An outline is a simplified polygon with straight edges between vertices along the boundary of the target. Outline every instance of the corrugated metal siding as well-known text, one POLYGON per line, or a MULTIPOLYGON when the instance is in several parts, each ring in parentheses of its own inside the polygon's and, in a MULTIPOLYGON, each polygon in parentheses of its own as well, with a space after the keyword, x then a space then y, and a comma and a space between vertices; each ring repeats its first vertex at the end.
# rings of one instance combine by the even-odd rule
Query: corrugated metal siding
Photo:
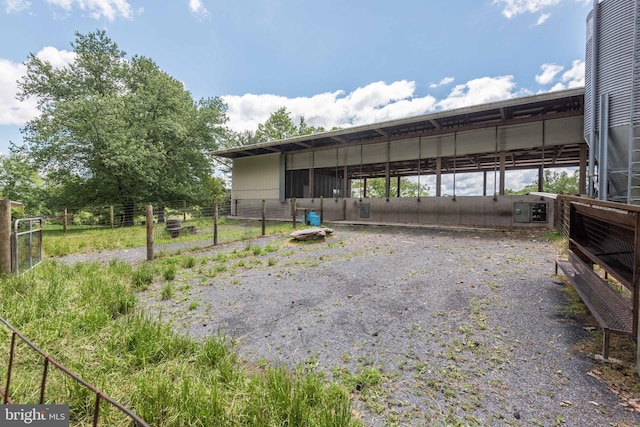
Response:
POLYGON ((597 95, 608 93, 610 101, 609 112, 610 119, 609 126, 613 127, 630 123, 631 117, 631 95, 633 82, 632 78, 634 23, 634 0, 611 0, 600 3, 600 8, 598 28, 598 48, 597 95))
POLYGON ((634 124, 639 125, 640 123, 640 0, 636 0, 635 9, 634 37, 635 43, 633 55, 633 60, 635 63, 634 87, 633 106, 633 117, 632 119, 634 124))
POLYGON ((587 36, 585 58, 585 84, 584 107, 584 136, 588 143, 591 132, 592 98, 593 85, 592 84, 592 64, 593 66, 592 42, 593 10, 589 14, 586 22, 587 32, 587 36))
POLYGON ((266 155, 234 159, 233 163, 232 178, 232 197, 235 199, 279 199, 280 165, 280 153, 266 155))

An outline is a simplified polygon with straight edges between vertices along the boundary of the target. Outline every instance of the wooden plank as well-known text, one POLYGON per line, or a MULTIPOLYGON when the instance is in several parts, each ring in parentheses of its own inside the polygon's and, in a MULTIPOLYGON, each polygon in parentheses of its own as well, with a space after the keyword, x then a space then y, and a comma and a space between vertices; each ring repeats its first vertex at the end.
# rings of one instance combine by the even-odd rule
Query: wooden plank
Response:
POLYGON ((634 230, 636 213, 626 212, 605 208, 590 206, 579 204, 572 204, 576 212, 581 215, 586 216, 610 223, 622 226, 630 230, 634 230))

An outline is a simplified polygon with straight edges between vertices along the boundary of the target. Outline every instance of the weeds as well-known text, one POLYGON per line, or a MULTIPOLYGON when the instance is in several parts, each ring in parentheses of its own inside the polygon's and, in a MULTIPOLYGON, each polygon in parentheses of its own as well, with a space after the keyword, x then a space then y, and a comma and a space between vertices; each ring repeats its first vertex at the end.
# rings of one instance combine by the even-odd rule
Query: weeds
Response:
POLYGON ((175 288, 173 284, 174 283, 169 282, 169 283, 164 284, 161 290, 161 300, 165 301, 171 299, 175 294, 175 288))
POLYGON ((146 264, 145 264, 133 271, 132 278, 132 285, 135 290, 146 290, 153 281, 154 275, 153 269, 146 264))
MULTIPOLYGON (((22 276, 0 279, 0 313, 35 344, 114 399, 124 403, 151 425, 163 426, 178 425, 315 425, 352 426, 361 425, 353 416, 348 392, 343 386, 326 383, 320 374, 312 372, 292 372, 283 367, 257 366, 241 361, 236 354, 233 343, 223 336, 211 337, 199 342, 178 333, 168 324, 151 318, 136 310, 134 287, 143 287, 153 279, 152 267, 145 265, 135 269, 114 262, 107 267, 96 264, 63 265, 45 261, 40 267, 22 276)), ((93 393, 52 372, 48 379, 45 403, 64 402, 69 404, 74 425, 92 425, 93 393)), ((17 356, 21 362, 16 368, 10 396, 18 403, 36 401, 42 373, 42 362, 25 346, 17 346, 17 356)), ((127 425, 127 421, 117 412, 105 405, 100 414, 100 425, 127 425)), ((7 334, 3 332, 0 349, 5 355, 8 351, 7 334)), ((6 377, 6 368, 0 368, 0 375, 6 377)), ((166 284, 168 290, 175 285, 166 284)))

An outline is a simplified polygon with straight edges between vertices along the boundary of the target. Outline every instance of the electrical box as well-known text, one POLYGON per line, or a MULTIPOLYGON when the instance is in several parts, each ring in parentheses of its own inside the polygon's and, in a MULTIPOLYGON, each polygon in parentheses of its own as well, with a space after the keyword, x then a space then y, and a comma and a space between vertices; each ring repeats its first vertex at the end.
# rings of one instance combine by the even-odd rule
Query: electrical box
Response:
POLYGON ((531 222, 548 222, 547 212, 548 204, 546 203, 531 203, 531 222))
POLYGON ((538 223, 548 222, 548 204, 543 202, 541 203, 519 202, 515 202, 514 207, 513 216, 514 222, 525 223, 529 223, 533 222, 538 223))
POLYGON ((369 218, 370 216, 370 203, 361 203, 360 206, 360 218, 369 218))

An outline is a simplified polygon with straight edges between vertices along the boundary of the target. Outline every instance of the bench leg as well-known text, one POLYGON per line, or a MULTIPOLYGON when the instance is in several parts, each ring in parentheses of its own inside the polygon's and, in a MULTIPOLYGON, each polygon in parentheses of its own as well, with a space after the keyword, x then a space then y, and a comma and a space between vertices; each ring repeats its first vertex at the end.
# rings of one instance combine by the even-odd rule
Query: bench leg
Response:
POLYGON ((609 350, 610 334, 610 330, 606 328, 603 328, 603 358, 604 360, 608 360, 609 356, 609 350))

